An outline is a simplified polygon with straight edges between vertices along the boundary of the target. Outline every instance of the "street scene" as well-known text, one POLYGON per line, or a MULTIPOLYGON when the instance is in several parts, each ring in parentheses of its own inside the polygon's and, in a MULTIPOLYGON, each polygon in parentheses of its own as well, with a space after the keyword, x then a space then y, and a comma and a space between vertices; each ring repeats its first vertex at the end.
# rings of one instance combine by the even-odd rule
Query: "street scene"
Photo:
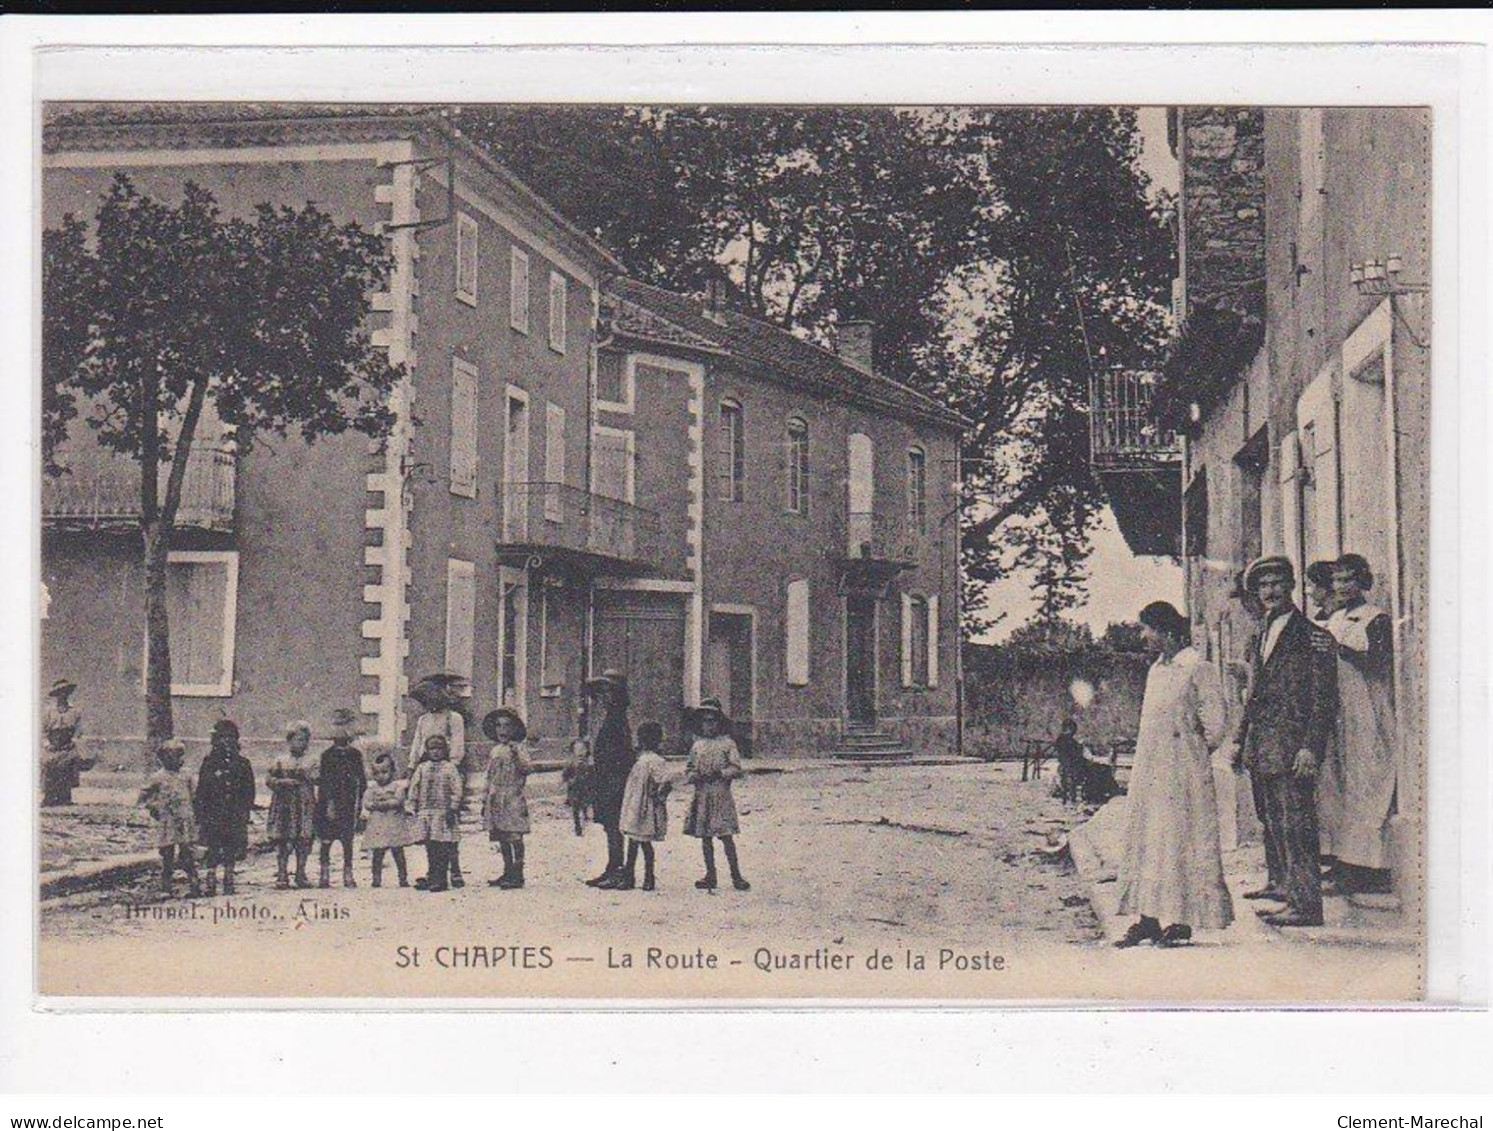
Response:
POLYGON ((884 1000, 1091 1002, 1400 1002, 1423 997, 1430 347, 1430 113, 1405 108, 598 106, 54 103, 43 113, 40 651, 37 754, 38 992, 52 997, 213 999, 884 1000))

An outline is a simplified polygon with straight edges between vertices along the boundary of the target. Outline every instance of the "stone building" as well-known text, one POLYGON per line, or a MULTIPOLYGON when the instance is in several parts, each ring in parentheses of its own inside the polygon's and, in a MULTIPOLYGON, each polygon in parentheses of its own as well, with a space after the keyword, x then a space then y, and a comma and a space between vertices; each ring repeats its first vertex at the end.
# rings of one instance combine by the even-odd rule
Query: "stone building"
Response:
MULTIPOLYGON (((198 745, 218 717, 237 719, 253 755, 278 746, 286 719, 304 716, 320 727, 333 707, 354 706, 371 737, 399 743, 409 734, 409 682, 433 670, 468 675, 479 711, 502 702, 522 708, 543 757, 562 753, 575 731, 582 681, 608 666, 628 669, 639 701, 634 718, 656 717, 676 735, 681 706, 711 692, 728 700, 745 741, 765 755, 842 749, 847 731, 871 751, 956 744, 958 558, 952 489, 958 418, 907 389, 748 318, 707 319, 699 302, 622 282, 620 264, 436 113, 382 107, 140 106, 52 111, 44 131, 43 224, 93 213, 115 173, 127 173, 142 191, 173 201, 190 179, 212 191, 226 215, 245 215, 258 204, 318 205, 335 219, 386 232, 394 267, 388 290, 372 297, 372 335, 409 374, 392 399, 398 421, 388 442, 338 436, 308 445, 293 436, 241 449, 225 430, 209 428, 194 450, 171 566, 170 605, 177 734, 198 745), (847 616, 854 648, 841 644, 847 616)), ((60 456, 69 474, 42 483, 42 577, 50 600, 42 633, 42 679, 75 678, 95 749, 128 762, 140 757, 144 658, 137 464, 104 455, 80 419, 60 456)))
MULTIPOLYGON (((1195 634, 1243 692, 1245 643, 1257 628, 1238 591, 1239 571, 1259 553, 1285 553, 1298 567, 1297 603, 1304 606, 1304 564, 1352 551, 1366 556, 1377 579, 1370 598, 1393 616, 1399 753, 1393 856, 1396 889, 1411 900, 1420 892, 1427 679, 1430 308, 1430 113, 1422 109, 1189 107, 1172 112, 1172 138, 1182 171, 1179 234, 1178 338, 1155 394, 1156 421, 1182 434, 1178 510, 1189 614, 1195 634)), ((1241 828, 1252 819, 1240 797, 1241 828)))

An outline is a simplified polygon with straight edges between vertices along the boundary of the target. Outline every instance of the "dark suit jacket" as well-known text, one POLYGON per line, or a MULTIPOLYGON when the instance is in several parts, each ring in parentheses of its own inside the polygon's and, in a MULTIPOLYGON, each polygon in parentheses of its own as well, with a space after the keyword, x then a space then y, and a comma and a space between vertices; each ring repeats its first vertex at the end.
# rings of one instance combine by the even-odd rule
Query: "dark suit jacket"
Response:
POLYGON ((1335 727, 1337 712, 1337 672, 1336 647, 1333 638, 1293 608, 1268 660, 1261 661, 1265 630, 1252 643, 1253 678, 1240 729, 1239 741, 1245 766, 1256 775, 1270 776, 1291 772, 1297 751, 1309 748, 1317 757, 1319 766, 1335 727))

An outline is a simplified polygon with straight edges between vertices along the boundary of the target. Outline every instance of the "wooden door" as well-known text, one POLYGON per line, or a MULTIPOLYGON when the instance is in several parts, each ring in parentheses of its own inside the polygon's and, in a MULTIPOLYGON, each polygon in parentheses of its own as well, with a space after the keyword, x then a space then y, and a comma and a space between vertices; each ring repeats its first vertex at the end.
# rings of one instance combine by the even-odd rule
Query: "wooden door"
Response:
POLYGON ((851 725, 870 726, 876 723, 876 682, 877 660, 876 599, 869 595, 851 594, 846 599, 846 718, 851 725))

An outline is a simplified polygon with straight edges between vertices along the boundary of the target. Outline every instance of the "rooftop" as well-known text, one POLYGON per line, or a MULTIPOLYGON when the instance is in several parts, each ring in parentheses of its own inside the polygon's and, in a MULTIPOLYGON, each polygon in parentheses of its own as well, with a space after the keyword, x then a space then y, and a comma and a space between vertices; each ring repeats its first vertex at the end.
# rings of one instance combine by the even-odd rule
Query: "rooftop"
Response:
POLYGON ((824 393, 927 420, 957 431, 969 427, 969 421, 939 401, 891 378, 855 367, 831 351, 800 338, 785 329, 727 308, 707 316, 702 301, 624 277, 608 282, 609 297, 620 316, 612 322, 615 333, 727 356, 763 367, 772 376, 824 393))

